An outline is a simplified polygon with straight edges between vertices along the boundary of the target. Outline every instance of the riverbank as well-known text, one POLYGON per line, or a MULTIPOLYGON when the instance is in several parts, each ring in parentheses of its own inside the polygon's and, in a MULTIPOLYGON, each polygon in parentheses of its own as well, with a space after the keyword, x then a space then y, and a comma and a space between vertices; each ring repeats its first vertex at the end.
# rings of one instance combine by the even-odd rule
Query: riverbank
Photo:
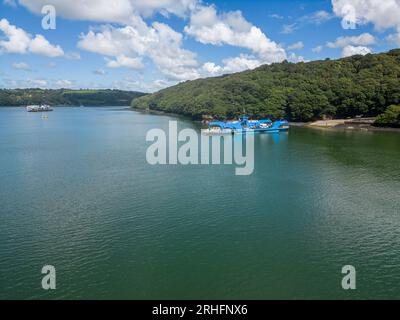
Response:
POLYGON ((296 126, 307 127, 317 129, 347 130, 349 131, 353 130, 360 131, 383 131, 400 132, 400 128, 384 127, 378 127, 373 125, 375 119, 371 118, 359 118, 355 119, 344 119, 324 120, 320 120, 312 122, 304 123, 305 122, 290 123, 291 126, 296 126))
MULTIPOLYGON (((324 120, 320 120, 312 122, 290 122, 290 127, 306 127, 318 129, 348 130, 369 131, 385 131, 400 132, 400 128, 383 127, 379 127, 373 126, 375 119, 373 118, 357 118, 355 119, 344 119, 324 120)), ((130 110, 146 114, 160 115, 183 118, 187 120, 190 120, 201 124, 202 122, 198 120, 197 121, 192 119, 188 116, 181 115, 157 110, 141 109, 130 107, 130 110)))

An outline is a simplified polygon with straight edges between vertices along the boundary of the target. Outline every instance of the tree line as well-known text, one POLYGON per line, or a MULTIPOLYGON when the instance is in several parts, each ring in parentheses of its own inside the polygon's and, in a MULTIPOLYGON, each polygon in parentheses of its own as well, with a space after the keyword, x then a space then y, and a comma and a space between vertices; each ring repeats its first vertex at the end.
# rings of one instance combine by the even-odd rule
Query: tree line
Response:
POLYGON ((145 95, 145 93, 116 90, 77 90, 61 89, 55 90, 33 89, 0 89, 0 106, 21 106, 41 104, 58 105, 71 105, 102 106, 129 106, 132 100, 145 95))

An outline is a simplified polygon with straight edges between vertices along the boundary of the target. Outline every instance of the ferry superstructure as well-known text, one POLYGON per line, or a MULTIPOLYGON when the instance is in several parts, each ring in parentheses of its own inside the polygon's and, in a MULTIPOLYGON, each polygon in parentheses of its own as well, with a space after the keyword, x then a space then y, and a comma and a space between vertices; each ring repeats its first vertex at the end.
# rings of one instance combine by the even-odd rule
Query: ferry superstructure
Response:
POLYGON ((280 121, 262 120, 251 120, 247 117, 244 116, 238 119, 240 121, 226 122, 219 121, 213 122, 208 123, 209 128, 205 132, 205 134, 215 135, 234 134, 244 134, 248 132, 261 133, 276 133, 288 131, 290 127, 288 121, 284 120, 280 121))

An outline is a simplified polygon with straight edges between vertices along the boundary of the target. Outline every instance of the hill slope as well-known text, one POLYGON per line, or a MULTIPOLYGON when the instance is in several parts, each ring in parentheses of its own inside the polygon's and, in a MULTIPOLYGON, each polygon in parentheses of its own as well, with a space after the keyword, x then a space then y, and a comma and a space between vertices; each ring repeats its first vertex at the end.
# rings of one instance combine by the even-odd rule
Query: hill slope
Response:
POLYGON ((72 90, 64 89, 54 90, 32 89, 0 89, 0 106, 22 106, 30 104, 41 104, 41 103, 53 105, 79 105, 112 106, 129 106, 132 100, 145 95, 144 93, 115 90, 72 90))
POLYGON ((293 121, 307 121, 321 118, 325 116, 340 117, 352 117, 357 115, 374 116, 383 113, 391 104, 400 104, 400 48, 383 54, 371 54, 364 56, 355 56, 338 60, 328 60, 294 64, 286 62, 262 66, 256 69, 222 77, 202 79, 183 83, 147 96, 132 101, 132 108, 145 109, 162 111, 186 115, 200 120, 203 116, 211 116, 221 118, 232 118, 241 114, 244 108, 249 116, 268 117, 286 117, 293 121))

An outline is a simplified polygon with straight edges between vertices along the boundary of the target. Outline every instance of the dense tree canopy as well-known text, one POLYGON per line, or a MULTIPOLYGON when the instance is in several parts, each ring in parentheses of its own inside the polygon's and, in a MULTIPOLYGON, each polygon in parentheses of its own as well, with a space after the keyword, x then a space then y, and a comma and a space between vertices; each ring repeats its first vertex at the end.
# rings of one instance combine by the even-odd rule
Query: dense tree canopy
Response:
POLYGON ((0 106, 22 106, 32 104, 68 105, 107 106, 130 106, 131 100, 144 95, 144 93, 115 90, 69 90, 65 89, 55 90, 29 89, 0 89, 0 106))
POLYGON ((336 118, 353 117, 358 115, 369 116, 376 116, 383 113, 391 104, 400 104, 400 48, 383 54, 369 54, 365 56, 356 56, 335 60, 317 61, 293 64, 286 61, 282 63, 262 66, 254 70, 239 73, 215 78, 201 79, 184 83, 132 101, 133 108, 156 110, 186 115, 200 120, 203 116, 211 116, 222 119, 236 117, 242 113, 244 108, 249 116, 278 118, 283 116, 293 121, 308 121, 321 118, 325 116, 336 118))

